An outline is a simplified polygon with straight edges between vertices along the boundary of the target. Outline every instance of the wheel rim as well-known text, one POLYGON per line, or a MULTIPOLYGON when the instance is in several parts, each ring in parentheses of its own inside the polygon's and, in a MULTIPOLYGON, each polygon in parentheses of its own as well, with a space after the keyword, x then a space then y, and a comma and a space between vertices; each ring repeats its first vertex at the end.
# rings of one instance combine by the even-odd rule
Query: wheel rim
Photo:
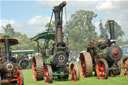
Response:
POLYGON ((34 80, 37 80, 37 75, 36 70, 35 66, 36 68, 36 63, 34 58, 32 61, 32 75, 34 80))
POLYGON ((27 69, 29 66, 29 61, 25 60, 22 60, 20 63, 20 68, 23 69, 27 69))
POLYGON ((17 85, 22 85, 21 76, 20 78, 20 73, 18 71, 17 78, 17 85))
POLYGON ((90 53, 86 52, 82 52, 80 53, 79 62, 79 68, 81 77, 83 77, 83 78, 88 76, 88 77, 92 75, 93 69, 92 57, 91 57, 90 53))
POLYGON ((74 68, 74 64, 71 64, 70 69, 71 74, 70 75, 72 81, 76 81, 75 76, 76 76, 76 72, 74 68))
POLYGON ((127 67, 127 68, 124 68, 123 71, 124 75, 128 76, 128 63, 128 58, 124 58, 123 63, 122 67, 123 65, 123 67, 127 67))
POLYGON ((49 83, 48 79, 49 77, 48 69, 47 66, 45 66, 44 71, 44 75, 45 83, 49 83))
POLYGON ((83 58, 81 57, 79 57, 79 65, 81 72, 81 76, 84 77, 85 77, 85 72, 86 68, 84 56, 83 58))
POLYGON ((34 80, 39 81, 39 80, 43 80, 44 72, 44 68, 43 61, 41 56, 34 56, 32 60, 32 75, 34 80))
POLYGON ((108 74, 106 66, 106 63, 101 59, 99 60, 98 61, 96 65, 96 71, 97 75, 99 78, 100 79, 106 79, 108 74))

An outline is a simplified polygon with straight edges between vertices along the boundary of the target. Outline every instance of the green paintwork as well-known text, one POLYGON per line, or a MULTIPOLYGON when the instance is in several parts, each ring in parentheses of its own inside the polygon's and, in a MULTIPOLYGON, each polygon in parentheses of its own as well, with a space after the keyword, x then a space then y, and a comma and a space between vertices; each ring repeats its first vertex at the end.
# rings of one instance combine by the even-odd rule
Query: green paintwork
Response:
POLYGON ((40 39, 46 39, 50 40, 50 39, 54 40, 55 38, 55 33, 51 32, 44 32, 42 33, 41 33, 32 38, 33 41, 36 41, 40 39))
POLYGON ((125 67, 113 67, 109 68, 109 70, 113 70, 120 69, 127 69, 126 65, 125 67))
POLYGON ((19 50, 15 51, 12 51, 12 54, 21 54, 30 53, 34 53, 36 51, 32 50, 19 50))
MULTIPOLYGON (((51 32, 44 32, 42 33, 41 33, 32 38, 31 39, 31 40, 36 41, 40 40, 41 39, 48 40, 48 42, 45 41, 46 44, 45 43, 43 49, 44 47, 44 49, 42 53, 41 52, 42 56, 42 59, 44 64, 46 65, 47 64, 51 64, 51 60, 53 57, 54 56, 50 54, 50 48, 52 48, 52 45, 49 43, 51 39, 52 40, 54 41, 55 39, 55 33, 51 32), (47 46, 45 45, 47 44, 47 46)), ((55 72, 53 72, 53 76, 62 76, 67 75, 72 73, 68 71, 67 70, 66 72, 64 68, 61 68, 59 69, 55 72)), ((55 52, 57 50, 55 49, 54 49, 55 52)), ((54 47, 56 48, 56 46, 54 47)), ((63 35, 64 37, 64 34, 63 35)))

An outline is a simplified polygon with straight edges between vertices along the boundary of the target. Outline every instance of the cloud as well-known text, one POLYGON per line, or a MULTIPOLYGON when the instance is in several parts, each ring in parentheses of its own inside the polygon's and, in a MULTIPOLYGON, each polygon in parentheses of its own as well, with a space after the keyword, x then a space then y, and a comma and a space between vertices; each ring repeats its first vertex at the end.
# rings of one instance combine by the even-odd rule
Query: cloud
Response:
POLYGON ((24 28, 25 24, 18 22, 12 19, 1 19, 0 22, 0 32, 2 33, 3 32, 2 27, 4 27, 8 24, 12 24, 11 25, 14 29, 16 32, 26 33, 25 32, 25 28, 24 30, 25 26, 24 28))
POLYGON ((106 12, 104 16, 104 20, 103 18, 104 21, 111 19, 112 19, 118 22, 119 25, 121 25, 122 29, 125 33, 125 37, 124 35, 123 38, 124 40, 128 40, 128 36, 127 38, 128 34, 128 24, 127 26, 128 22, 127 24, 128 20, 128 16, 127 18, 128 13, 127 9, 128 11, 128 3, 127 5, 128 1, 116 1, 114 2, 113 3, 113 9, 106 12))
POLYGON ((28 22, 29 25, 36 26, 43 26, 47 24, 50 20, 50 17, 46 16, 35 16, 31 18, 28 22))
MULTIPOLYGON (((89 5, 93 4, 93 2, 99 1, 99 0, 64 0, 65 1, 67 2, 67 5, 69 5, 69 6, 74 8, 74 7, 77 8, 78 7, 84 6, 87 7, 89 5), (87 2, 87 3, 84 3, 84 2, 87 2), (89 3, 88 2, 89 2, 89 3), (91 3, 90 3, 91 2, 91 3)), ((55 6, 59 5, 60 3, 63 2, 63 0, 36 0, 39 5, 43 7, 49 7, 49 8, 53 8, 55 6)))
MULTIPOLYGON (((34 16, 29 20, 28 21, 28 27, 29 25, 28 32, 30 30, 31 33, 27 34, 32 37, 37 34, 41 32, 45 31, 46 28, 45 25, 50 22, 50 16, 34 16)), ((26 31, 26 33, 27 33, 27 32, 26 31)))
POLYGON ((97 10, 101 10, 112 9, 113 7, 112 0, 104 0, 106 1, 102 1, 97 4, 96 7, 97 10))

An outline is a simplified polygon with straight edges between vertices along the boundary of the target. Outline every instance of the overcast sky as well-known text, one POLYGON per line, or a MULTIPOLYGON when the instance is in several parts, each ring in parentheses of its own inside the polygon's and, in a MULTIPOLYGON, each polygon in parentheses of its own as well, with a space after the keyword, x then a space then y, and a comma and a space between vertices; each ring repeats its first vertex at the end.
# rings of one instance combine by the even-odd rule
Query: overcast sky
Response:
MULTIPOLYGON (((0 16, 0 32, 2 32, 1 26, 4 26, 9 23, 12 24, 12 25, 17 32, 25 33, 26 34, 30 37, 32 37, 36 35, 38 33, 44 30, 45 30, 45 24, 49 22, 50 20, 51 15, 53 7, 54 6, 59 4, 63 0, 17 0, 19 1, 13 0, 0 0, 0 7, 1 11, 0 16)), ((104 20, 102 21, 104 22, 109 19, 113 19, 118 22, 121 26, 124 32, 125 32, 125 36, 122 38, 128 40, 128 4, 128 0, 66 0, 67 2, 66 10, 68 19, 70 18, 71 14, 72 14, 81 9, 86 10, 91 10, 95 12, 98 16, 93 21, 96 27, 96 31, 99 35, 99 26, 98 28, 99 22, 100 20, 104 20)), ((64 16, 64 20, 66 20, 65 18, 64 16)))

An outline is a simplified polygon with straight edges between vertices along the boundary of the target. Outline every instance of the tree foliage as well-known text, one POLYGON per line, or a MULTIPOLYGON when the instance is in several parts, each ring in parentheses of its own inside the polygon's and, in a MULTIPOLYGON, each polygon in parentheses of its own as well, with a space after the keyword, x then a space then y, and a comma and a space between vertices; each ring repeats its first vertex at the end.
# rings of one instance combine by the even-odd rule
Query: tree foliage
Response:
POLYGON ((86 48, 84 47, 88 45, 87 44, 90 40, 94 39, 92 40, 96 40, 97 38, 97 33, 95 31, 95 27, 93 23, 92 22, 93 19, 96 18, 97 15, 93 12, 91 11, 90 11, 81 10, 77 11, 73 14, 72 14, 70 19, 67 22, 65 26, 65 33, 67 34, 69 42, 69 47, 72 49, 82 50, 86 48))
POLYGON ((100 38, 103 37, 101 38, 107 39, 108 38, 107 33, 107 31, 103 25, 102 20, 100 20, 100 22, 99 26, 101 34, 100 33, 100 38))
POLYGON ((3 32, 5 33, 1 33, 0 36, 1 37, 5 35, 9 35, 10 38, 14 38, 18 40, 19 42, 19 44, 12 47, 13 50, 26 50, 35 48, 35 44, 36 46, 35 42, 33 42, 29 39, 31 38, 28 38, 26 34, 22 34, 19 32, 15 32, 14 28, 10 25, 12 24, 8 24, 4 27, 1 28, 3 28, 3 32))

